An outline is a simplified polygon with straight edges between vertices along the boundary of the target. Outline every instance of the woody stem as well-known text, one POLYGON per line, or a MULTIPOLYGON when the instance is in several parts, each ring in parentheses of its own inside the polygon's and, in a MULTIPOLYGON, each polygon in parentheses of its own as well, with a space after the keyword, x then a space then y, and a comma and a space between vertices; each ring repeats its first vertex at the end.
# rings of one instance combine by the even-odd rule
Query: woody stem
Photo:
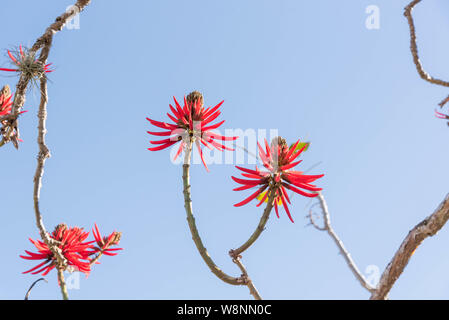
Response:
POLYGON ((268 220, 273 207, 274 201, 276 194, 275 190, 271 187, 267 192, 269 193, 268 198, 268 202, 263 214, 256 229, 247 241, 242 245, 238 248, 230 251, 231 258, 237 257, 242 253, 248 249, 259 237, 264 230, 266 224, 268 220))
POLYGON ((245 285, 245 281, 241 278, 236 278, 228 275, 221 270, 214 262, 208 253, 206 248, 204 246, 198 231, 193 214, 190 186, 190 167, 192 148, 192 141, 189 141, 189 143, 186 143, 185 151, 185 155, 183 167, 183 179, 185 208, 187 216, 187 219, 192 236, 192 238, 200 254, 204 261, 211 271, 213 273, 220 279, 225 282, 232 285, 245 285))
POLYGON ((57 267, 58 276, 58 280, 63 298, 63 300, 69 300, 67 288, 62 268, 57 267))

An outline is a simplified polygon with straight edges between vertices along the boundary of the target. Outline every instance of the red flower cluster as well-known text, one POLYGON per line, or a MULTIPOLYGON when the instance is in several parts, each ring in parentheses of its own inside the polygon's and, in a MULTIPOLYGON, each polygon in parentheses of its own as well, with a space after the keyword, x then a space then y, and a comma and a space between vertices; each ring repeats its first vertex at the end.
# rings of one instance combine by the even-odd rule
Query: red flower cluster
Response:
MULTIPOLYGON (((19 51, 16 56, 13 55, 10 50, 7 51, 8 55, 12 61, 12 63, 18 68, 16 69, 4 68, 0 68, 1 71, 14 72, 22 72, 22 67, 27 59, 27 56, 24 51, 22 46, 20 44, 19 49, 19 51)), ((49 68, 53 64, 51 63, 44 65, 42 68, 45 73, 49 73, 54 71, 49 68)), ((37 67, 39 62, 38 60, 33 58, 33 62, 37 67)))
MULTIPOLYGON (((75 227, 69 228, 64 224, 60 224, 55 229, 52 234, 49 234, 51 239, 55 240, 58 247, 67 261, 69 266, 75 267, 77 270, 86 274, 86 276, 90 273, 92 260, 90 257, 95 254, 103 253, 107 255, 115 255, 108 252, 121 249, 122 248, 112 249, 108 248, 112 245, 118 245, 120 238, 120 233, 114 232, 109 236, 104 238, 108 241, 103 241, 97 226, 95 224, 95 231, 93 230, 95 241, 85 241, 89 235, 89 232, 84 232, 82 228, 75 227), (98 248, 92 244, 97 242, 98 248)), ((35 240, 29 239, 36 247, 39 253, 35 253, 25 250, 28 256, 20 256, 21 258, 29 260, 45 260, 31 269, 22 273, 38 274, 42 272, 43 276, 47 275, 50 271, 56 267, 55 263, 56 258, 53 253, 44 241, 35 240)))
POLYGON ((222 142, 235 140, 239 137, 225 137, 211 131, 218 128, 225 122, 224 120, 215 124, 211 124, 212 121, 216 120, 221 113, 219 109, 224 101, 212 108, 210 107, 205 109, 203 106, 203 98, 200 92, 193 92, 184 98, 184 105, 182 108, 174 96, 175 108, 170 104, 170 109, 173 114, 167 113, 167 115, 173 122, 174 124, 157 121, 147 118, 150 123, 159 128, 167 130, 163 132, 154 132, 148 131, 148 133, 155 136, 169 137, 158 141, 150 141, 150 143, 158 146, 147 149, 151 151, 156 151, 165 149, 181 141, 179 148, 174 158, 174 161, 181 153, 185 145, 191 141, 188 140, 194 137, 196 146, 198 150, 206 170, 208 170, 201 148, 201 144, 212 150, 213 147, 220 151, 227 150, 233 151, 234 149, 225 146, 222 142))
POLYGON ((278 203, 282 204, 290 220, 294 222, 291 216, 287 203, 291 203, 286 189, 287 189, 306 197, 316 197, 318 193, 309 193, 300 189, 303 189, 314 192, 323 190, 311 184, 311 183, 325 175, 306 175, 299 171, 290 170, 302 161, 292 162, 306 149, 307 145, 298 151, 295 151, 300 143, 299 139, 290 149, 283 138, 275 138, 270 147, 265 139, 265 151, 258 143, 259 154, 264 166, 268 171, 260 171, 256 165, 256 170, 252 170, 236 166, 236 168, 244 172, 243 176, 252 180, 243 179, 232 177, 233 180, 243 186, 234 189, 234 191, 240 191, 250 189, 255 187, 259 187, 257 191, 241 202, 233 205, 237 207, 245 205, 260 195, 269 187, 269 192, 265 193, 257 206, 259 206, 268 199, 270 192, 275 192, 274 205, 277 217, 279 218, 278 203))
POLYGON ((121 236, 121 233, 113 231, 109 236, 106 236, 102 237, 100 233, 97 225, 95 223, 95 229, 92 230, 97 246, 97 247, 94 248, 93 254, 100 252, 103 254, 110 256, 114 256, 118 254, 118 253, 113 252, 115 251, 124 250, 121 248, 110 248, 110 246, 117 245, 119 244, 121 236))

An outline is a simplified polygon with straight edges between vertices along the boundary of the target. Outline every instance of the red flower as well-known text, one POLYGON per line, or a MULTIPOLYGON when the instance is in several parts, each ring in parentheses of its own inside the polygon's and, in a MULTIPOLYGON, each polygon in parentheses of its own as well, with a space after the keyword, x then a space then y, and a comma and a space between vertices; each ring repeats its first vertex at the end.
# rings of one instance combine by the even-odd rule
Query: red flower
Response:
POLYGON ((169 105, 173 115, 167 112, 167 116, 173 121, 174 124, 157 121, 147 118, 150 123, 157 127, 166 130, 162 132, 152 132, 148 131, 149 134, 161 137, 167 137, 166 139, 155 141, 150 141, 150 143, 158 146, 147 149, 151 151, 156 151, 165 149, 181 141, 179 148, 174 158, 174 161, 181 153, 185 145, 194 137, 195 143, 205 167, 208 170, 207 166, 204 160, 201 148, 201 144, 210 149, 213 147, 220 151, 227 150, 235 150, 225 146, 222 142, 235 140, 239 137, 225 137, 211 131, 223 125, 224 121, 214 124, 210 124, 222 113, 219 109, 224 101, 212 108, 210 107, 206 109, 203 106, 203 98, 200 92, 193 92, 184 98, 184 105, 182 108, 174 96, 175 107, 169 105), (216 142, 221 141, 222 143, 216 142))
POLYGON ((54 71, 50 69, 51 63, 41 66, 39 61, 35 57, 35 53, 24 52, 23 48, 20 44, 19 48, 19 52, 14 56, 10 50, 7 51, 8 55, 12 61, 12 64, 16 66, 16 69, 4 68, 0 68, 1 71, 14 72, 23 72, 24 69, 29 70, 33 70, 33 69, 37 70, 41 69, 45 73, 49 73, 54 71))
POLYGON ((270 187, 271 192, 275 192, 274 205, 277 217, 279 218, 278 205, 282 204, 290 220, 294 222, 291 216, 287 203, 291 203, 286 189, 290 190, 306 197, 316 197, 318 193, 309 193, 300 189, 316 192, 323 190, 310 183, 324 176, 325 175, 306 175, 299 171, 290 170, 302 161, 292 162, 306 149, 307 144, 300 151, 294 152, 300 143, 299 139, 290 149, 283 138, 277 138, 272 141, 271 148, 265 138, 265 151, 258 142, 259 154, 264 166, 268 171, 260 171, 256 165, 256 170, 252 170, 236 166, 236 168, 244 172, 243 176, 253 180, 241 179, 232 177, 233 180, 243 186, 234 189, 234 191, 240 191, 258 187, 258 190, 241 202, 233 205, 237 207, 245 205, 260 195, 263 196, 257 206, 259 206, 268 199, 269 192, 262 193, 270 187))
MULTIPOLYGON (((89 255, 92 253, 88 250, 94 247, 92 243, 96 241, 85 242, 90 232, 83 232, 82 228, 75 227, 69 228, 64 224, 59 224, 50 236, 50 237, 58 242, 58 247, 67 261, 69 266, 76 267, 79 271, 85 273, 87 276, 90 272, 90 262, 89 255)), ((20 256, 21 258, 29 260, 45 260, 33 268, 22 273, 38 274, 42 272, 43 276, 47 275, 55 266, 56 259, 54 255, 45 243, 39 240, 34 240, 30 238, 29 240, 35 245, 39 253, 35 253, 24 250, 29 256, 20 256)))
POLYGON ((95 238, 98 247, 94 247, 94 252, 92 252, 92 254, 97 253, 101 253, 110 256, 114 256, 118 254, 113 251, 124 250, 121 248, 115 248, 111 249, 110 246, 117 245, 119 244, 121 236, 121 232, 113 232, 108 236, 102 237, 100 233, 97 225, 95 223, 95 229, 92 229, 92 232, 95 238))

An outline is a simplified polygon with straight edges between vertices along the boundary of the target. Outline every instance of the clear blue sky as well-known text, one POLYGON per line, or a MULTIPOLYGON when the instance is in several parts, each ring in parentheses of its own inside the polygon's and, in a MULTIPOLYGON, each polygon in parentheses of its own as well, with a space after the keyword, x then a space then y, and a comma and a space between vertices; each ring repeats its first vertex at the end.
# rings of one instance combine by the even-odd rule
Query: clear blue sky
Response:
MULTIPOLYGON (((433 211, 448 192, 448 126, 433 116, 434 107, 449 93, 446 89, 428 84, 418 77, 410 56, 408 29, 402 10, 408 1, 299 1, 295 0, 201 1, 117 1, 95 0, 81 16, 79 30, 64 30, 56 35, 50 58, 57 70, 50 75, 47 142, 53 156, 46 164, 41 204, 44 221, 49 230, 61 222, 90 229, 96 221, 104 234, 115 229, 124 232, 121 245, 125 250, 115 257, 105 257, 86 280, 82 275, 79 290, 69 290, 71 299, 251 299, 246 287, 232 287, 218 280, 203 263, 191 239, 183 207, 181 167, 171 164, 168 151, 148 152, 147 116, 164 121, 173 95, 180 98, 196 88, 204 93, 207 106, 225 99, 221 118, 227 120, 223 128, 276 129, 290 141, 303 137, 313 143, 304 157, 303 169, 322 161, 312 172, 327 174, 318 184, 323 187, 332 216, 333 225, 362 271, 372 264, 383 270, 410 229, 433 211), (366 7, 372 3, 380 7, 380 30, 365 29, 366 7)), ((284 213, 279 220, 273 215, 259 241, 244 254, 244 262, 262 297, 270 299, 365 299, 370 296, 355 279, 329 237, 305 225, 309 200, 296 196, 291 210, 296 221, 293 225, 284 213)), ((22 145, 17 153, 10 144, 0 150, 0 203, 2 255, 0 293, 1 299, 22 299, 34 276, 20 274, 35 265, 19 258, 25 249, 34 249, 27 237, 38 238, 34 220, 32 188, 36 154, 38 91, 28 94, 26 113, 21 120, 22 145)), ((192 170, 193 205, 198 226, 209 253, 227 273, 237 276, 239 272, 226 253, 243 242, 255 228, 262 212, 252 204, 239 209, 232 206, 249 193, 231 191, 236 186, 230 177, 238 172, 233 165, 211 165, 209 174, 198 164, 192 170)), ((449 228, 445 228, 435 237, 424 241, 389 296, 393 299, 449 299, 449 228)), ((20 1, 4 2, 0 14, 2 65, 7 65, 6 49, 21 44, 29 46, 72 1, 20 1)), ((431 0, 419 4, 415 11, 421 57, 426 69, 434 76, 449 79, 447 2, 431 0)), ((32 292, 32 298, 61 299, 54 272, 32 292)), ((0 82, 14 86, 17 78, 3 75, 0 82)))

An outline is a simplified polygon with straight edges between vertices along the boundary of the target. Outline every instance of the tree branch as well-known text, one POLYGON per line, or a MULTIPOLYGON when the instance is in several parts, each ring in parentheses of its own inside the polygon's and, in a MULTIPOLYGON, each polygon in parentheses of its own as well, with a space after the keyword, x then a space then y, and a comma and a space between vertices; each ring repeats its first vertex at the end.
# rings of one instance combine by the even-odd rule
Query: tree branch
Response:
POLYGON ((245 268, 239 258, 233 260, 242 272, 242 276, 237 278, 230 276, 222 271, 215 263, 212 259, 204 246, 198 231, 193 214, 190 186, 190 169, 192 146, 194 137, 189 137, 190 141, 185 145, 185 155, 183 167, 183 184, 184 188, 183 192, 184 196, 187 219, 192 236, 192 238, 201 256, 206 264, 214 275, 224 282, 233 285, 246 285, 256 300, 260 300, 261 298, 254 285, 250 279, 245 268))
POLYGON ((245 251, 258 239, 261 234, 265 229, 265 226, 268 220, 273 207, 274 199, 277 194, 270 189, 266 192, 269 192, 268 200, 267 205, 256 229, 247 241, 242 245, 239 248, 230 250, 229 253, 232 258, 235 259, 245 251))
POLYGON ((371 297, 372 300, 378 300, 387 299, 387 296, 392 287, 407 265, 411 257, 420 244, 429 236, 433 236, 445 225, 449 218, 449 193, 433 214, 426 218, 412 229, 404 240, 396 253, 382 275, 376 290, 371 297))
POLYGON ((310 223, 318 230, 327 232, 332 239, 338 247, 341 254, 345 260, 348 266, 356 278, 363 287, 371 293, 375 292, 375 288, 370 285, 360 271, 353 260, 349 252, 345 248, 343 243, 333 229, 331 225, 329 212, 327 204, 324 197, 320 191, 318 197, 319 202, 322 212, 324 226, 320 227, 313 218, 313 213, 311 208, 308 218, 310 219, 310 223))
MULTIPOLYGON (((50 49, 53 36, 56 32, 61 31, 64 25, 76 14, 80 13, 92 0, 78 0, 72 8, 72 10, 65 12, 56 18, 55 22, 48 27, 43 35, 35 42, 30 51, 35 53, 42 48, 41 57, 45 57, 45 59, 38 59, 42 62, 47 59, 50 49)), ((8 120, 8 124, 4 127, 6 132, 0 143, 1 146, 10 141, 15 129, 17 133, 14 138, 19 139, 18 128, 18 119, 21 109, 22 109, 26 99, 26 90, 32 78, 28 75, 21 74, 21 75, 17 84, 11 111, 11 116, 8 120)))
POLYGON ((410 259, 418 247, 427 237, 435 235, 446 223, 449 219, 449 193, 445 198, 433 214, 426 218, 412 229, 404 240, 392 259, 384 271, 376 288, 369 285, 359 270, 341 241, 333 229, 330 222, 330 216, 326 201, 320 192, 318 198, 322 210, 324 223, 323 226, 319 226, 314 219, 312 209, 309 215, 310 223, 317 229, 321 231, 326 231, 335 242, 349 267, 357 279, 364 288, 371 292, 370 300, 383 300, 387 298, 389 292, 406 267, 410 259))
POLYGON ((262 300, 262 299, 258 291, 249 277, 247 271, 245 267, 241 261, 241 256, 234 258, 233 261, 240 269, 242 273, 242 277, 245 281, 245 283, 249 289, 250 290, 250 294, 253 295, 254 299, 257 300, 262 300))
MULTIPOLYGON (((44 171, 44 166, 46 161, 50 156, 50 152, 45 142, 47 111, 48 96, 47 85, 47 78, 43 75, 40 80, 40 84, 41 98, 38 115, 39 122, 38 127, 38 136, 37 141, 39 148, 39 152, 37 158, 37 165, 34 180, 34 189, 33 193, 35 214, 36 224, 39 230, 41 237, 53 254, 56 260, 56 268, 58 272, 58 279, 64 299, 68 299, 67 289, 65 284, 63 272, 67 267, 68 263, 57 244, 49 235, 45 228, 39 206, 40 192, 42 185, 42 179, 44 171)), ((70 16, 68 12, 56 19, 56 22, 49 27, 42 37, 37 40, 32 50, 42 49, 40 54, 39 61, 45 65, 52 45, 53 35, 56 31, 61 29, 64 24, 70 16)), ((13 114, 17 116, 19 111, 25 100, 25 90, 30 78, 22 89, 22 93, 16 91, 13 114), (16 98, 17 100, 19 104, 16 104, 16 98)), ((91 1, 89 0, 78 0, 76 5, 81 9, 91 1)), ((22 75, 21 80, 24 80, 22 75)), ((18 87, 19 90, 20 81, 18 87)))
POLYGON ((193 214, 192 202, 191 198, 190 185, 190 166, 192 147, 192 141, 186 144, 185 155, 183 167, 183 177, 185 208, 187 215, 187 219, 192 236, 192 238, 198 250, 204 261, 210 269, 218 278, 227 283, 233 285, 244 285, 244 282, 242 278, 238 278, 232 277, 223 272, 214 262, 209 255, 206 248, 204 246, 198 232, 193 214))
POLYGON ((440 85, 440 86, 449 87, 449 82, 434 78, 430 74, 425 71, 419 58, 417 43, 416 38, 417 40, 414 20, 412 14, 413 9, 417 4, 421 2, 421 0, 413 0, 405 7, 404 16, 407 18, 410 31, 410 47, 413 58, 414 63, 416 67, 417 71, 421 78, 433 84, 440 85))

